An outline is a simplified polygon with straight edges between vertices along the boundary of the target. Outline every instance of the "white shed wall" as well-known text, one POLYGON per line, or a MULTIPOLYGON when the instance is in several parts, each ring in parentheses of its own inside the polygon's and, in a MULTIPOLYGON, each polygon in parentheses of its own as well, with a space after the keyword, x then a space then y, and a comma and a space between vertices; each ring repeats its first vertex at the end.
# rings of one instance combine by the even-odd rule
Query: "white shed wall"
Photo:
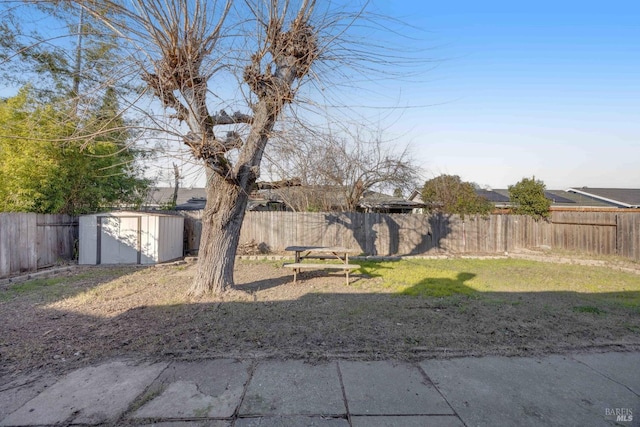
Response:
POLYGON ((158 220, 158 216, 145 216, 141 218, 141 264, 155 264, 158 260, 158 239, 157 241, 158 220))
POLYGON ((79 255, 79 264, 152 264, 180 258, 183 254, 183 237, 184 217, 178 216, 132 212, 115 212, 81 216, 79 220, 79 236, 80 240, 79 255))
POLYGON ((161 244, 158 249, 158 260, 161 262, 177 259, 183 257, 184 243, 184 218, 180 216, 167 216, 163 217, 159 217, 159 227, 158 231, 159 241, 161 244))
POLYGON ((78 264, 88 264, 92 265, 96 264, 97 246, 97 216, 93 215, 79 216, 79 255, 78 264))

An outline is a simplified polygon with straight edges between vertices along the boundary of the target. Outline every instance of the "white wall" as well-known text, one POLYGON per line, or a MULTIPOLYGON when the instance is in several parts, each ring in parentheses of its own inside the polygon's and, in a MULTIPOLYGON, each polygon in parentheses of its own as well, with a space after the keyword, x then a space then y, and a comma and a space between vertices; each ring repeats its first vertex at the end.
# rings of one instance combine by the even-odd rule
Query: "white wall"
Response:
POLYGON ((179 216, 133 212, 115 212, 81 216, 79 220, 79 233, 80 243, 79 264, 137 264, 139 259, 140 264, 152 264, 181 258, 183 254, 183 236, 184 218, 179 216), (101 216, 101 232, 98 237, 98 220, 101 216), (98 241, 100 245, 100 256, 98 260, 98 241))

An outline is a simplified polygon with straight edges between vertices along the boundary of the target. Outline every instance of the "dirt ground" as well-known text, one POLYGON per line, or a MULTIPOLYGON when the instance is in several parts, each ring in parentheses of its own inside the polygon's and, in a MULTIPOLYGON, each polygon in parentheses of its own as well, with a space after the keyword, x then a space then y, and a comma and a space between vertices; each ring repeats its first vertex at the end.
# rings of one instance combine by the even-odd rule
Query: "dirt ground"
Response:
POLYGON ((282 261, 238 261, 236 267, 236 289, 220 296, 193 300, 185 296, 194 272, 193 263, 142 268, 130 267, 78 267, 71 272, 45 280, 33 281, 0 290, 0 335, 0 379, 38 368, 60 372, 100 360, 120 356, 146 357, 150 359, 193 359, 211 357, 293 358, 313 361, 338 358, 365 360, 387 359, 410 360, 476 355, 529 355, 583 350, 640 349, 640 313, 624 307, 608 310, 606 314, 576 311, 569 308, 585 303, 572 293, 508 293, 474 296, 457 295, 445 298, 408 297, 381 291, 379 279, 356 274, 347 286, 343 275, 324 271, 305 271, 294 285, 291 272, 281 267, 282 261))

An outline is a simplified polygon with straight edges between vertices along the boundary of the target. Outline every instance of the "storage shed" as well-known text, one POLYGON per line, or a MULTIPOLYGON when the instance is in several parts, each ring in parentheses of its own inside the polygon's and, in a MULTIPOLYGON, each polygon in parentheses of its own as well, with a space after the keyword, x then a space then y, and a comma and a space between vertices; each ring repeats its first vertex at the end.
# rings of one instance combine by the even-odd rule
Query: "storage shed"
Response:
POLYGON ((183 234, 184 218, 180 216, 158 213, 134 212, 119 211, 115 212, 88 215, 84 215, 79 218, 79 264, 153 264, 177 259, 183 257, 183 234))

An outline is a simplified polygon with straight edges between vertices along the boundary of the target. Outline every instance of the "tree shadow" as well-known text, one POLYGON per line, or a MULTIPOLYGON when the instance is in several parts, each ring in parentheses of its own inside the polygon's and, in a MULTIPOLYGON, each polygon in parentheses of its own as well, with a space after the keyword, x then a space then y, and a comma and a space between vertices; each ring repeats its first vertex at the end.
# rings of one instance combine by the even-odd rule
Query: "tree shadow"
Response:
POLYGON ((430 215, 426 217, 415 217, 420 220, 427 218, 428 226, 423 230, 423 220, 414 225, 410 232, 404 231, 403 235, 412 241, 400 241, 402 225, 389 214, 360 214, 352 215, 344 214, 325 214, 325 220, 328 226, 338 225, 348 230, 364 255, 375 256, 420 255, 442 250, 442 241, 451 233, 450 216, 439 213, 430 215), (412 236, 417 236, 414 242, 412 236))
POLYGON ((427 297, 446 297, 456 295, 471 295, 478 292, 464 283, 476 277, 474 273, 460 272, 455 279, 443 278, 426 278, 412 286, 400 292, 405 295, 427 297))
MULTIPOLYGON (((388 270, 393 269, 393 266, 384 266, 378 262, 374 261, 366 260, 368 261, 359 261, 360 269, 358 269, 361 277, 366 278, 375 278, 384 276, 378 270, 388 270)), ((385 263, 396 262, 400 259, 394 259, 392 260, 385 260, 385 263)))
POLYGON ((234 287, 235 290, 241 291, 249 293, 253 293, 261 290, 265 290, 277 287, 291 282, 292 278, 288 276, 273 278, 268 278, 259 280, 246 283, 236 284, 234 287))
POLYGON ((416 243, 413 249, 411 249, 407 255, 420 255, 435 251, 443 251, 442 241, 451 233, 452 229, 450 222, 450 215, 446 215, 442 213, 435 213, 433 214, 429 214, 428 218, 429 228, 426 232, 422 232, 420 241, 416 243))

